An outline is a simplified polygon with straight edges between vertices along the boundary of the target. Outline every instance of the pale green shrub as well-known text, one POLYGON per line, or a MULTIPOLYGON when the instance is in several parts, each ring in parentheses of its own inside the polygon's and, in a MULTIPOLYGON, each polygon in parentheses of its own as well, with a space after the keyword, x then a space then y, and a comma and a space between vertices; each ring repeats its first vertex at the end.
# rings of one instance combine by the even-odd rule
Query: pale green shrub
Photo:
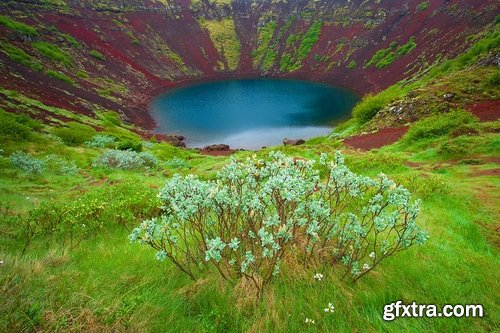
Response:
POLYGON ((297 259, 303 266, 338 265, 342 274, 356 280, 370 271, 386 258, 415 244, 422 244, 428 236, 416 226, 416 220, 419 210, 419 202, 412 202, 408 191, 395 183, 382 174, 376 179, 356 175, 345 166, 343 156, 338 152, 332 162, 324 154, 317 166, 314 161, 296 160, 286 157, 280 152, 270 153, 270 162, 251 157, 244 162, 233 160, 217 174, 217 179, 213 181, 202 181, 192 175, 185 177, 177 175, 168 181, 158 195, 163 204, 163 215, 145 221, 131 233, 130 240, 146 244, 157 250, 156 256, 158 260, 170 260, 181 270, 194 279, 204 267, 215 267, 225 280, 234 283, 243 278, 252 281, 260 297, 265 286, 278 276, 283 259, 294 250, 297 259), (321 173, 327 178, 321 182, 321 173))

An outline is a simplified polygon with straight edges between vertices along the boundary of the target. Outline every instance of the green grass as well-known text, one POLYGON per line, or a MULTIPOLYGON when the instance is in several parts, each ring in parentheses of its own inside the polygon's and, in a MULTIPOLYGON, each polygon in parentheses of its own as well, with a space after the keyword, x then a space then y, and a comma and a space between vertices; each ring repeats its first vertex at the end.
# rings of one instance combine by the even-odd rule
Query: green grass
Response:
POLYGON ((37 29, 32 26, 22 22, 16 21, 6 16, 2 15, 0 15, 0 23, 9 29, 13 30, 19 33, 30 36, 34 36, 38 35, 37 29))
POLYGON ((34 48, 40 53, 44 56, 50 59, 63 64, 67 65, 71 65, 72 61, 71 55, 65 51, 61 50, 58 46, 50 43, 41 41, 37 41, 32 43, 33 48, 34 48))
POLYGON ((104 55, 98 51, 96 50, 91 50, 89 53, 89 55, 96 59, 101 61, 105 61, 106 59, 104 55))
POLYGON ((431 4, 427 1, 424 1, 420 3, 417 6, 417 10, 420 11, 424 11, 428 9, 430 5, 431 4))
POLYGON ((353 117, 360 123, 363 124, 371 120, 381 109, 387 105, 392 101, 400 97, 404 94, 404 90, 400 86, 396 84, 383 91, 378 94, 374 95, 366 95, 354 108, 352 112, 353 117))
POLYGON ((23 50, 9 43, 4 42, 0 42, 0 47, 2 51, 13 60, 36 71, 41 71, 43 67, 41 63, 28 54, 23 50))
POLYGON ((398 46, 398 43, 392 42, 389 48, 382 49, 378 50, 366 64, 365 68, 375 65, 376 68, 381 69, 386 67, 393 63, 397 59, 403 56, 412 52, 417 46, 414 36, 410 38, 405 44, 398 46))
MULTIPOLYGON (((0 254, 5 262, 0 282, 6 296, 0 307, 7 319, 1 325, 2 330, 20 331, 34 326, 50 331, 104 331, 109 329, 160 332, 169 331, 215 332, 268 331, 278 332, 341 331, 364 330, 394 332, 408 331, 415 332, 481 332, 494 330, 498 317, 496 298, 499 261, 496 250, 488 241, 487 229, 476 222, 481 220, 483 225, 491 225, 496 221, 491 209, 478 199, 476 189, 485 180, 469 178, 464 185, 463 176, 469 166, 455 166, 438 175, 448 185, 446 192, 426 193, 419 222, 430 231, 431 238, 428 244, 393 257, 355 285, 337 279, 334 268, 324 268, 325 281, 317 282, 311 277, 316 271, 285 266, 282 276, 266 294, 261 304, 254 304, 223 284, 214 272, 206 275, 205 279, 193 283, 169 264, 156 262, 152 249, 127 242, 128 231, 108 221, 96 236, 78 242, 69 248, 55 239, 41 237, 30 246, 25 256, 19 256, 21 246, 16 238, 16 227, 9 226, 7 236, 0 244, 0 254), (384 322, 381 315, 384 304, 399 300, 442 305, 448 303, 482 303, 488 316, 482 319, 398 319, 392 322, 384 322), (335 306, 335 313, 327 316, 322 309, 331 301, 335 306), (311 327, 303 323, 306 317, 314 319, 317 325, 311 327)), ((90 180, 80 175, 65 178, 47 175, 34 181, 21 174, 14 174, 10 181, 2 177, 4 184, 0 196, 28 207, 40 199, 64 203, 81 194, 77 188, 98 196, 103 185, 93 185, 95 179, 104 176, 110 185, 133 180, 147 191, 149 184, 161 186, 163 176, 110 170, 105 175, 93 170, 90 180)), ((403 161, 407 158, 403 152, 388 153, 373 152, 348 156, 347 162, 353 170, 370 175, 380 172, 401 179, 414 174, 425 175, 428 171, 416 171, 404 166, 403 161)), ((194 170, 193 165, 203 165, 205 169, 219 168, 228 158, 187 159, 180 155, 185 162, 179 167, 194 170)), ((176 150, 165 151, 166 146, 155 146, 155 151, 164 159, 175 157, 176 150)), ((298 148, 288 151, 295 156, 311 156, 308 149, 298 148)), ((88 155, 92 149, 79 150, 80 154, 88 155)), ((102 201, 115 204, 111 195, 102 201)), ((0 171, 4 176, 9 167, 1 166, 0 171)), ((140 221, 128 220, 131 225, 140 221)), ((206 172, 197 170, 202 177, 206 172)))
POLYGON ((72 85, 74 85, 74 81, 69 77, 64 74, 63 73, 52 70, 47 70, 46 72, 46 76, 47 75, 54 78, 72 85))

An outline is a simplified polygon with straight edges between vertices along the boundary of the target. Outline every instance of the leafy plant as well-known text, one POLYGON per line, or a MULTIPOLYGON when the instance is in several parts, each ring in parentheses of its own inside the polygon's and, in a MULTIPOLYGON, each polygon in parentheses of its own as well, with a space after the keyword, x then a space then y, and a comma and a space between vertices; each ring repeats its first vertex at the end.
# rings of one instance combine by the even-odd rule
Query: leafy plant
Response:
POLYGON ((114 144, 115 142, 115 138, 111 136, 104 134, 98 134, 93 137, 90 141, 85 142, 86 147, 97 148, 101 148, 108 147, 114 144))
POLYGON ((129 150, 125 151, 119 150, 113 150, 111 149, 104 152, 94 161, 93 166, 102 166, 114 169, 141 169, 145 168, 148 169, 157 166, 158 162, 156 158, 152 153, 148 152, 143 152, 139 153, 134 151, 129 150))
POLYGON ((251 281, 260 297, 266 285, 279 275, 281 265, 294 255, 296 260, 304 266, 337 265, 344 267, 342 275, 351 277, 354 281, 365 275, 386 258, 411 246, 424 243, 428 236, 418 228, 415 221, 419 211, 419 202, 411 202, 409 190, 397 185, 382 174, 376 179, 356 175, 345 166, 343 157, 339 152, 331 162, 326 155, 322 155, 319 167, 315 167, 313 161, 295 160, 278 152, 270 153, 270 162, 252 157, 243 162, 233 160, 218 173, 216 181, 202 181, 191 175, 184 177, 177 175, 168 181, 158 195, 163 204, 161 216, 145 221, 131 233, 130 240, 146 244, 157 250, 156 257, 161 261, 168 259, 179 269, 194 279, 203 267, 215 267, 223 279, 235 285, 241 279, 251 281), (321 173, 327 178, 323 183, 320 179, 321 173))
POLYGON ((9 159, 12 165, 17 168, 21 170, 30 174, 39 174, 43 172, 45 167, 44 161, 34 158, 27 154, 20 151, 18 151, 10 155, 9 159))

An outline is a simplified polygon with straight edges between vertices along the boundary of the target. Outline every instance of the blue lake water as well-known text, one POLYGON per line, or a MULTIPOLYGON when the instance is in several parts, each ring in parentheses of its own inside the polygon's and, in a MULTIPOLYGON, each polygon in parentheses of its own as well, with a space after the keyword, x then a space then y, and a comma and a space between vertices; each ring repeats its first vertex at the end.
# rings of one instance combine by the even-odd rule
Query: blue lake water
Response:
POLYGON ((347 118, 358 99, 354 93, 344 89, 321 84, 295 80, 263 79, 222 81, 196 84, 171 90, 161 95, 152 102, 150 111, 157 124, 156 133, 176 134, 185 135, 188 147, 201 147, 212 144, 224 143, 234 148, 254 149, 281 144, 284 138, 296 139, 300 138, 305 139, 328 134, 336 123, 347 118))

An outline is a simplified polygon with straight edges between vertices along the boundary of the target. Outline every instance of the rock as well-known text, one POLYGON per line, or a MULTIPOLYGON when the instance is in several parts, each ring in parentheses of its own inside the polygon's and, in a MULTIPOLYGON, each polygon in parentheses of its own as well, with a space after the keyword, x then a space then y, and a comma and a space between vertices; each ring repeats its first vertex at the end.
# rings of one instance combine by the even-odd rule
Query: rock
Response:
POLYGON ((305 143, 305 140, 301 139, 295 139, 297 140, 285 138, 283 140, 283 144, 286 146, 294 146, 301 145, 305 143))
POLYGON ((230 146, 225 144, 213 144, 215 145, 210 145, 203 148, 202 150, 205 151, 230 151, 230 146))

